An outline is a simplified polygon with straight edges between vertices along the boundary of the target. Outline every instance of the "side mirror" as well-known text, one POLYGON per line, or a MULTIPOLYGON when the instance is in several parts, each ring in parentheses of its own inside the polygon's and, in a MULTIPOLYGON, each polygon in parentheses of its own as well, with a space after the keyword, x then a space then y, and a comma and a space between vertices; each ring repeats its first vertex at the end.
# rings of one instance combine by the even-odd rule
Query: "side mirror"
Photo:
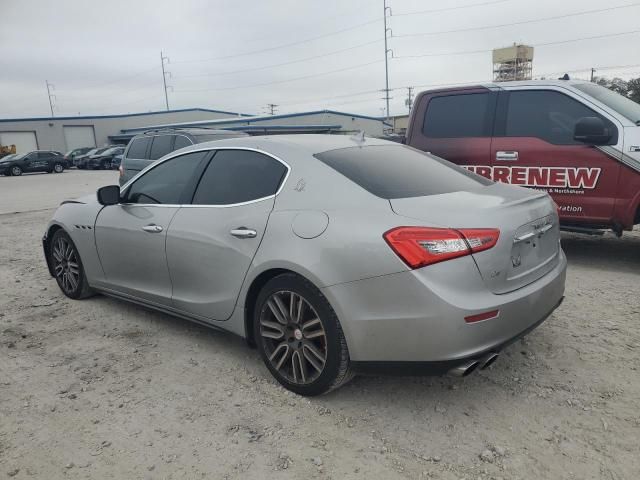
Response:
POLYGON ((612 138, 603 120, 598 117, 581 117, 576 123, 574 129, 574 140, 587 144, 596 145, 600 145, 605 144, 612 138))
POLYGON ((120 201, 120 187, 116 185, 111 185, 102 187, 97 190, 97 198, 99 203, 105 206, 118 204, 120 201))

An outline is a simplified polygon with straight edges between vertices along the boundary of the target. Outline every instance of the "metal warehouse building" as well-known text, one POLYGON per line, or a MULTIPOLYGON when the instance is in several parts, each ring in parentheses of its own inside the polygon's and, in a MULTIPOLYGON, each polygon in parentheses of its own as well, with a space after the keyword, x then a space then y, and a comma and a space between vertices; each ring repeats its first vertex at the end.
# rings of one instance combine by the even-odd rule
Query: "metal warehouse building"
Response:
POLYGON ((100 146, 115 143, 126 144, 131 137, 143 131, 163 128, 200 127, 245 131, 250 134, 283 133, 311 133, 350 132, 363 131, 369 135, 378 136, 391 126, 378 118, 329 110, 314 111, 301 113, 263 116, 251 116, 246 114, 199 108, 118 115, 12 119, 0 119, 0 144, 5 146, 16 145, 17 153, 39 149, 65 152, 78 147, 100 146))

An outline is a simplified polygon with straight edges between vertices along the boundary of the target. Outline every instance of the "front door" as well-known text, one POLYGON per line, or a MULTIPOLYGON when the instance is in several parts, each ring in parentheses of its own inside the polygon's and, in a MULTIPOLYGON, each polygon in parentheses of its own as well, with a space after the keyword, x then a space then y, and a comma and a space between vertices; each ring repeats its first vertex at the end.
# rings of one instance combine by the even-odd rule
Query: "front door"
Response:
POLYGON ((274 204, 275 195, 286 175, 288 167, 276 158, 250 150, 235 149, 217 151, 206 169, 194 194, 192 205, 182 207, 175 216, 167 236, 167 260, 173 284, 173 304, 176 309, 207 319, 226 320, 231 316, 246 274, 259 246, 274 204))
POLYGON ((48 163, 47 159, 39 156, 41 155, 37 152, 33 152, 26 156, 23 160, 23 170, 26 172, 35 172, 42 171, 46 170, 48 163))
POLYGON ((106 286, 116 291, 158 304, 169 306, 171 302, 172 283, 167 266, 165 247, 167 233, 175 216, 184 200, 183 193, 190 188, 207 152, 195 152, 190 154, 179 156, 159 164, 147 172, 122 192, 122 203, 103 208, 96 219, 95 230, 96 246, 105 276, 106 286))
POLYGON ((574 140, 574 125, 581 117, 601 117, 612 134, 611 142, 616 143, 621 132, 611 120, 563 92, 550 90, 514 89, 500 94, 495 132, 491 147, 491 153, 494 164, 491 178, 496 181, 542 189, 548 192, 558 205, 561 221, 566 224, 597 224, 606 225, 610 223, 615 203, 620 164, 595 146, 584 144, 574 140))

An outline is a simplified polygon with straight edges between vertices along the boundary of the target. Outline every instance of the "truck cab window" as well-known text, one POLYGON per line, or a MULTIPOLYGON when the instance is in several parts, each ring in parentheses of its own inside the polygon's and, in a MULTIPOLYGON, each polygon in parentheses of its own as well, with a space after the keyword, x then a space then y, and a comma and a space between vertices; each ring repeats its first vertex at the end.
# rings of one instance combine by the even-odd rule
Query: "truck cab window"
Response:
POLYGON ((473 94, 461 94, 435 97, 429 100, 423 124, 423 133, 426 137, 437 138, 484 137, 490 136, 490 111, 491 99, 489 93, 475 93, 473 94))

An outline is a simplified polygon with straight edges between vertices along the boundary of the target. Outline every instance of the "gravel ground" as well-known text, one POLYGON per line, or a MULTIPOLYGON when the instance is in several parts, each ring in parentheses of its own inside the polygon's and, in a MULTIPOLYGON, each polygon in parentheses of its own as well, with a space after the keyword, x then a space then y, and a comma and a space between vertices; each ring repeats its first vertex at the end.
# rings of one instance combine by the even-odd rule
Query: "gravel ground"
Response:
POLYGON ((565 303, 539 328, 506 350, 493 367, 463 379, 418 377, 361 377, 330 395, 309 400, 287 392, 273 380, 256 353, 237 338, 102 296, 75 302, 64 297, 46 271, 39 242, 50 215, 60 196, 73 196, 113 182, 114 172, 70 172, 66 174, 0 178, 0 212, 0 223, 0 478, 198 478, 233 479, 296 478, 439 479, 636 479, 640 470, 640 333, 640 231, 621 238, 565 235, 562 242, 570 262, 565 303), (47 195, 43 206, 41 195, 28 185, 37 185, 47 195))

